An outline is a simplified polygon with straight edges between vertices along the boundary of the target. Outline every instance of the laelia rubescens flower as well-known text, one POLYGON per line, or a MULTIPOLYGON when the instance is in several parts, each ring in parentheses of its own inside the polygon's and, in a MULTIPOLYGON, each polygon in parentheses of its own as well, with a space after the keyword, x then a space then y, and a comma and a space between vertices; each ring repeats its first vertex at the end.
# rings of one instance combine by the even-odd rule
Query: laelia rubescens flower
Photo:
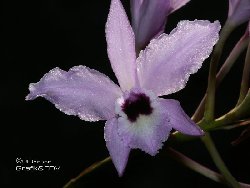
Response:
POLYGON ((212 23, 208 21, 182 21, 178 25, 169 35, 163 34, 150 42, 146 49, 140 53, 139 57, 136 60, 135 43, 134 34, 120 0, 112 0, 109 14, 106 26, 106 34, 108 53, 112 68, 118 80, 120 87, 111 81, 108 77, 101 73, 84 66, 77 66, 72 68, 67 72, 57 68, 53 69, 42 78, 38 83, 30 84, 30 94, 25 98, 29 101, 39 96, 43 97, 55 104, 55 106, 66 114, 79 116, 83 120, 90 121, 107 120, 104 129, 106 144, 114 164, 119 174, 122 175, 127 162, 130 150, 138 148, 153 156, 156 154, 168 137, 172 128, 185 134, 199 136, 204 133, 185 113, 177 100, 159 98, 159 96, 165 95, 176 92, 185 87, 190 74, 194 73, 201 67, 202 63, 210 54, 214 45, 218 39, 218 33, 220 29, 220 25, 218 22, 212 23))
POLYGON ((250 20, 250 0, 229 0, 229 7, 228 16, 228 20, 231 24, 236 25, 236 26, 241 24, 249 20, 250 20))
POLYGON ((131 9, 132 25, 135 35, 136 50, 139 52, 142 49, 144 49, 151 39, 163 33, 165 28, 165 25, 167 20, 167 16, 178 9, 185 5, 186 3, 190 1, 191 0, 130 0, 131 9))

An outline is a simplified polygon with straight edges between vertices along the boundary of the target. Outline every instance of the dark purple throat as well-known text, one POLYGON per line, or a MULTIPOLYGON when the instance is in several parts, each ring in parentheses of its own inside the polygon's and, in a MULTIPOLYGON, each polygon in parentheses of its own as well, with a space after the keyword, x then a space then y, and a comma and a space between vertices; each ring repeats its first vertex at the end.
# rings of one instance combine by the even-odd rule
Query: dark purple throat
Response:
POLYGON ((135 122, 136 121, 140 114, 146 115, 150 115, 151 114, 153 110, 150 104, 150 98, 143 93, 131 93, 129 97, 129 98, 126 99, 122 106, 122 111, 126 114, 128 118, 131 122, 135 122))

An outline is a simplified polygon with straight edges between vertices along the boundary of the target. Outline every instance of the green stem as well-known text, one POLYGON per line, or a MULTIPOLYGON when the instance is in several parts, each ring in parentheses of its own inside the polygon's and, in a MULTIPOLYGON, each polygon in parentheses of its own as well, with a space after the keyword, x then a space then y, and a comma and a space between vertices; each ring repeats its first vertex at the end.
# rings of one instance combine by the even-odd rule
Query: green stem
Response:
POLYGON ((231 130, 232 129, 241 127, 250 125, 250 119, 244 119, 246 120, 242 120, 226 126, 224 127, 220 127, 214 130, 231 130))
POLYGON ((189 158, 183 154, 177 151, 170 147, 167 150, 170 157, 178 162, 183 165, 196 172, 197 172, 202 175, 216 182, 220 183, 224 183, 224 181, 223 176, 209 169, 193 160, 189 158))
MULTIPOLYGON (((208 121, 204 119, 197 123, 205 132, 207 132, 233 124, 242 119, 246 119, 250 117, 250 109, 249 111, 250 105, 250 88, 245 98, 239 106, 237 106, 229 112, 228 113, 213 121, 208 121)), ((179 132, 175 132, 171 135, 170 140, 171 141, 179 141, 181 142, 190 140, 196 138, 194 137, 184 135, 179 132)))
MULTIPOLYGON (((217 119, 213 121, 207 121, 204 119, 197 123, 205 132, 209 132, 235 123, 242 119, 248 119, 250 116, 250 109, 249 111, 250 105, 250 88, 245 98, 239 106, 237 106, 232 110, 226 114, 217 119)), ((173 142, 174 141, 182 142, 194 139, 196 137, 184 135, 177 131, 172 134, 169 140, 173 142)))
MULTIPOLYGON (((245 121, 240 121, 239 123, 239 118, 232 113, 231 115, 225 115, 211 122, 201 121, 198 123, 197 124, 205 131, 203 132, 208 132, 221 129, 230 130, 230 129, 242 126, 245 126, 249 124, 250 122, 247 118, 245 121), (229 120, 227 119, 228 117, 229 119, 229 120)), ((198 137, 185 135, 177 131, 173 133, 172 133, 168 141, 172 143, 173 142, 178 143, 178 142, 180 143, 193 140, 200 137, 198 137)))
POLYGON ((225 180, 230 187, 235 188, 240 188, 240 186, 239 184, 231 174, 224 163, 219 154, 211 138, 209 133, 205 133, 207 134, 202 138, 202 142, 203 141, 215 164, 225 179, 225 180))
MULTIPOLYGON (((208 168, 193 160, 181 153, 177 151, 170 147, 166 149, 168 153, 167 153, 171 158, 175 160, 181 164, 194 171, 216 182, 226 184, 226 182, 222 175, 208 168)), ((250 187, 250 185, 243 183, 239 182, 242 188, 244 187, 245 188, 250 187)))
POLYGON ((239 99, 237 105, 239 105, 243 100, 247 94, 248 90, 250 87, 249 80, 250 82, 250 43, 248 46, 247 55, 246 53, 245 63, 243 71, 241 86, 239 99))
POLYGON ((243 119, 248 118, 250 117, 250 109, 249 111, 250 105, 250 88, 245 98, 241 103, 240 105, 235 107, 234 109, 212 122, 201 121, 199 124, 205 131, 209 131, 212 130, 217 129, 224 126, 229 125, 238 121, 239 120, 243 119))
MULTIPOLYGON (((222 81, 231 69, 234 64, 238 58, 247 47, 249 42, 249 38, 250 38, 248 33, 245 33, 237 43, 232 50, 223 65, 220 69, 216 76, 216 88, 218 88, 222 81)), ((205 95, 200 103, 193 116, 192 119, 195 122, 197 122, 201 120, 203 116, 205 108, 205 103, 207 95, 206 93, 205 95)))
POLYGON ((250 136, 250 127, 249 127, 245 129, 240 135, 237 139, 230 143, 233 145, 234 146, 235 146, 239 144, 245 140, 247 140, 250 136))
MULTIPOLYGON (((221 174, 217 173, 193 160, 181 153, 177 151, 170 147, 168 148, 167 149, 167 154, 175 160, 181 164, 202 175, 216 182, 221 183, 226 183, 225 180, 221 174)), ((73 186, 74 186, 74 184, 86 175, 91 172, 102 166, 108 162, 112 160, 110 159, 112 158, 108 157, 103 160, 95 163, 86 169, 81 172, 77 177, 70 180, 64 187, 65 188, 69 188, 73 186)), ((243 183, 239 182, 239 183, 241 186, 241 188, 250 188, 250 185, 248 184, 243 183)))
POLYGON ((87 168, 82 171, 78 176, 72 179, 66 184, 65 185, 63 188, 70 188, 72 186, 79 180, 84 176, 87 174, 88 174, 96 169, 110 161, 111 161, 111 158, 109 157, 106 158, 93 164, 87 168))
POLYGON ((211 57, 209 74, 208 81, 207 94, 207 98, 206 102, 205 107, 204 117, 206 121, 210 121, 214 120, 214 114, 215 98, 215 94, 216 78, 216 74, 218 65, 222 52, 225 42, 228 37, 233 30, 235 28, 231 26, 231 25, 226 22, 226 23, 222 29, 220 36, 220 38, 218 42, 215 46, 213 53, 211 57))

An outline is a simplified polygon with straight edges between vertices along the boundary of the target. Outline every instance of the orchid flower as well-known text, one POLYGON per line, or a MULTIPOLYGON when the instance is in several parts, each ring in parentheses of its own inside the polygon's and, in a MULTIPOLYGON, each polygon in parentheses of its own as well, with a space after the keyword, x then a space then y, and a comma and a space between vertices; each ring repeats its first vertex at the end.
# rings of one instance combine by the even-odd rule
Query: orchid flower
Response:
POLYGON ((83 120, 90 121, 107 120, 105 126, 104 131, 106 144, 113 162, 119 174, 123 174, 131 149, 138 148, 153 156, 157 154, 159 150, 167 139, 172 128, 185 134, 197 136, 203 135, 203 131, 191 120, 181 107, 179 102, 175 100, 159 98, 159 96, 170 94, 178 91, 185 87, 187 81, 190 75, 194 73, 201 67, 202 63, 210 54, 214 45, 218 39, 218 33, 220 29, 220 25, 218 21, 211 23, 208 21, 181 21, 173 31, 169 35, 163 34, 151 41, 144 51, 141 52, 136 60, 135 44, 135 40, 133 31, 120 0, 112 0, 107 22, 106 29, 107 49, 112 68, 118 80, 120 87, 111 81, 108 77, 101 73, 84 66, 77 66, 72 68, 67 72, 57 68, 52 69, 49 73, 45 74, 39 82, 30 84, 29 88, 30 93, 25 99, 32 100, 41 96, 54 103, 57 108, 66 114, 79 116, 83 120))
POLYGON ((250 0, 229 0, 229 7, 228 16, 228 20, 231 24, 236 25, 236 26, 241 24, 249 20, 250 20, 250 0))
POLYGON ((191 0, 130 0, 131 9, 132 25, 135 35, 136 49, 138 52, 142 49, 144 49, 151 39, 157 36, 158 36, 164 32, 165 26, 167 19, 168 15, 172 13, 183 6, 191 0))

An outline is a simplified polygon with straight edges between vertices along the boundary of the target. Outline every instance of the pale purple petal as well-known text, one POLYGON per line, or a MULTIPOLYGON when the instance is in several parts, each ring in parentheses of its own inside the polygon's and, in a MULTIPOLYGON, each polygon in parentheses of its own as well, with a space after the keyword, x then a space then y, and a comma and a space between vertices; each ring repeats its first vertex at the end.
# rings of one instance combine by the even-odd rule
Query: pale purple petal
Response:
POLYGON ((57 68, 52 69, 49 73, 45 74, 39 82, 30 84, 29 88, 30 94, 26 98, 26 100, 32 100, 40 96, 45 98, 54 104, 55 104, 56 108, 69 115, 77 115, 82 119, 88 121, 93 121, 109 119, 114 117, 115 111, 115 101, 121 94, 120 88, 115 84, 105 75, 97 71, 84 66, 77 66, 72 68, 67 72, 57 68))
POLYGON ((136 67, 135 61, 136 61, 135 47, 134 34, 124 9, 120 1, 121 0, 112 0, 107 22, 106 25, 106 31, 107 49, 112 68, 114 72, 123 91, 131 89, 135 85, 136 67))
POLYGON ((152 40, 145 50, 141 52, 137 60, 138 69, 138 75, 141 87, 152 91, 159 96, 176 92, 185 87, 190 75, 196 72, 201 66, 203 62, 210 54, 219 37, 220 25, 218 21, 211 23, 208 21, 194 20, 196 21, 182 21, 178 23, 177 28, 172 31, 169 35, 163 34, 157 38, 152 40))
POLYGON ((228 17, 232 16, 232 15, 235 10, 235 9, 240 2, 242 0, 228 0, 229 2, 228 13, 228 17))
POLYGON ((199 136, 203 135, 204 133, 188 116, 184 111, 180 105, 181 104, 177 101, 172 99, 161 99, 161 102, 160 102, 163 109, 164 109, 168 116, 171 124, 174 129, 180 132, 188 135, 199 136))
POLYGON ((170 0, 171 12, 171 13, 175 11, 188 3, 190 0, 170 0))
POLYGON ((130 149, 121 139, 118 134, 118 123, 116 118, 114 118, 112 119, 107 121, 104 129, 106 145, 108 149, 112 160, 118 172, 119 176, 123 176, 122 175, 125 169, 128 159, 130 151, 130 149))
POLYGON ((138 27, 140 15, 140 8, 144 0, 130 0, 130 8, 131 12, 132 26, 134 31, 136 31, 138 27))
POLYGON ((118 118, 118 133, 130 148, 136 149, 136 148, 140 149, 153 156, 157 154, 159 149, 163 146, 163 142, 166 141, 169 135, 172 128, 168 118, 166 114, 157 102, 154 104, 152 104, 153 109, 153 113, 149 115, 140 115, 135 122, 130 122, 127 118, 121 117, 118 118))
POLYGON ((164 31, 168 15, 185 5, 186 3, 190 1, 191 0, 130 0, 131 10, 132 24, 135 34, 136 44, 136 48, 138 52, 142 49, 144 49, 151 39, 163 33, 164 31))
POLYGON ((236 25, 240 25, 240 24, 245 22, 249 20, 250 18, 250 0, 229 0, 229 4, 228 19, 231 22, 236 25))
MULTIPOLYGON (((170 11, 170 5, 169 0, 156 0, 158 1, 152 0, 143 0, 140 7, 139 14, 138 16, 138 12, 134 13, 132 12, 132 20, 133 26, 137 26, 134 28, 136 43, 136 47, 137 51, 144 48, 149 42, 152 38, 164 32, 166 20, 168 15, 170 11), (133 19, 133 14, 137 16, 133 19)), ((138 2, 136 11, 138 11, 138 2)), ((132 4, 136 4, 136 3, 132 3, 132 4)), ((133 0, 136 1, 138 0, 133 0)), ((133 11, 134 9, 131 10, 133 11)))

